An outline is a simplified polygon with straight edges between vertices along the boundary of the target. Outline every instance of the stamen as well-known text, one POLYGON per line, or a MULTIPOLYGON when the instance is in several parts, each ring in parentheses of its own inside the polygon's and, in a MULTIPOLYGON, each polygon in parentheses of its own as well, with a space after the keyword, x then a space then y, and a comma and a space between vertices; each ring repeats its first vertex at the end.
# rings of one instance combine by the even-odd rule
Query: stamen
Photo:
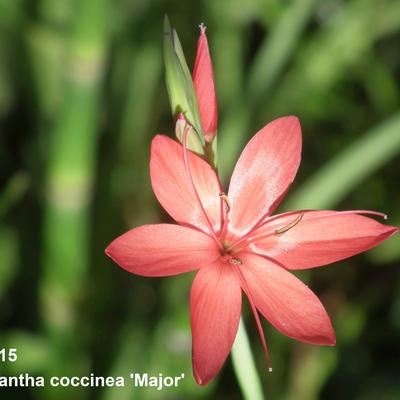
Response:
POLYGON ((228 198, 224 192, 220 192, 219 194, 220 200, 220 211, 221 219, 219 236, 222 238, 225 236, 227 230, 228 222, 228 216, 230 209, 230 203, 228 198))
POLYGON ((228 216, 226 213, 225 217, 222 217, 222 220, 221 229, 219 233, 220 238, 224 238, 226 234, 228 226, 228 216))
POLYGON ((274 232, 276 236, 280 236, 284 234, 291 229, 297 225, 301 220, 303 218, 304 212, 301 212, 296 218, 295 220, 283 227, 274 231, 274 232))
POLYGON ((205 221, 208 227, 213 238, 222 251, 223 247, 222 245, 216 236, 216 235, 209 218, 206 212, 202 203, 199 195, 194 183, 189 164, 188 156, 187 152, 187 138, 189 129, 188 128, 188 124, 186 121, 187 127, 184 131, 183 149, 183 153, 185 169, 192 187, 194 193, 197 200, 205 221))
MULTIPOLYGON (((345 211, 341 211, 331 212, 325 216, 329 217, 330 216, 342 215, 353 214, 357 214, 372 215, 380 217, 386 220, 388 219, 388 215, 380 212, 368 210, 349 210, 345 211)), ((316 218, 321 216, 321 214, 314 217, 311 218, 316 218)))
POLYGON ((235 265, 241 265, 243 264, 241 260, 239 258, 233 257, 228 261, 232 264, 235 265))
POLYGON ((227 196, 224 192, 220 192, 219 194, 220 198, 224 201, 225 207, 227 214, 230 211, 231 207, 229 200, 227 196))
POLYGON ((243 286, 244 291, 245 291, 249 301, 257 326, 262 344, 263 349, 266 361, 268 368, 268 372, 272 372, 272 368, 270 362, 266 341, 261 322, 250 291, 248 287, 247 283, 239 267, 234 268, 234 269, 238 276, 243 286))
MULTIPOLYGON (((232 249, 240 244, 249 240, 253 241, 254 236, 253 236, 258 229, 264 226, 268 223, 284 217, 290 215, 294 215, 299 213, 300 212, 298 211, 290 211, 290 212, 279 214, 270 218, 269 220, 265 221, 258 226, 253 226, 246 234, 241 237, 239 237, 236 241, 232 243, 228 250, 232 250, 232 249)), ((264 237, 272 236, 273 232, 269 232, 266 234, 264 234, 259 237, 265 238, 264 237)), ((299 211, 301 212, 303 213, 308 210, 302 210, 304 211, 299 211)))
MULTIPOLYGON (((316 210, 305 209, 301 209, 303 210, 299 210, 291 211, 275 215, 270 217, 259 225, 257 229, 261 229, 260 228, 270 224, 273 222, 278 221, 283 218, 293 215, 299 215, 297 214, 302 213, 304 214, 311 211, 315 211, 316 210)), ((278 224, 275 225, 279 225, 279 222, 278 224)))
MULTIPOLYGON (((285 230, 282 234, 296 225, 303 217, 305 213, 318 211, 316 210, 303 210, 299 211, 292 211, 276 215, 271 217, 257 226, 257 224, 252 228, 243 236, 234 241, 228 249, 229 252, 235 247, 245 242, 247 245, 258 240, 266 238, 275 235, 280 236, 280 232, 281 230, 285 230), (298 214, 299 214, 296 220, 282 228, 280 228, 274 231, 271 229, 275 226, 279 226, 279 220, 288 216, 298 214), (263 234, 256 236, 256 231, 267 226, 273 222, 276 222, 270 227, 271 231, 264 231, 263 234), (288 225, 295 224, 292 226, 288 225)), ((307 217, 307 221, 318 218, 325 217, 331 217, 341 215, 358 214, 379 216, 386 220, 388 217, 386 214, 374 211, 366 210, 331 211, 326 210, 326 214, 322 211, 307 217)))
POLYGON ((222 232, 222 230, 225 222, 224 213, 224 202, 222 198, 220 196, 220 237, 222 232))

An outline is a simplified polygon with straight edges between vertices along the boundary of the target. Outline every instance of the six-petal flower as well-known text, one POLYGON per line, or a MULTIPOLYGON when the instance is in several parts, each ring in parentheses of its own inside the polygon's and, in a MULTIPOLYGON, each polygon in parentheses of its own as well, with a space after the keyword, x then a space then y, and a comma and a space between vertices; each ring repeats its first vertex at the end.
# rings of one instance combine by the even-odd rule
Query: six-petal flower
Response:
POLYGON ((395 227, 384 225, 364 215, 380 213, 365 211, 299 211, 271 216, 285 195, 294 179, 301 159, 301 131, 298 118, 291 116, 274 120, 258 132, 244 149, 234 170, 227 195, 223 193, 221 184, 213 168, 203 159, 168 137, 159 134, 152 141, 150 167, 153 191, 164 208, 179 225, 165 224, 142 226, 131 230, 113 241, 105 251, 120 266, 132 273, 145 276, 164 276, 178 274, 198 269, 191 291, 190 300, 194 375, 197 382, 203 385, 213 378, 222 366, 233 344, 239 323, 242 291, 247 295, 257 322, 267 360, 267 349, 258 315, 258 311, 277 329, 286 335, 300 341, 321 345, 335 345, 335 334, 326 311, 314 293, 288 270, 317 267, 349 257, 372 248, 399 230, 395 227))

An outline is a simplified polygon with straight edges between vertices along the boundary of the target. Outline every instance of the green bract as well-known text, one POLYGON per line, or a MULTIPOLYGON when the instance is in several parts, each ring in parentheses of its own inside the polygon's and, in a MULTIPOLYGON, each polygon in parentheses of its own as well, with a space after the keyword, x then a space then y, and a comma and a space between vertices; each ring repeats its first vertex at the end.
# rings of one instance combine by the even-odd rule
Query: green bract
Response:
POLYGON ((193 126, 202 145, 204 145, 204 140, 202 132, 196 95, 191 75, 185 59, 181 45, 177 34, 175 30, 171 28, 167 15, 165 16, 164 23, 164 53, 167 87, 172 113, 175 118, 179 113, 183 113, 188 122, 193 126))
POLYGON ((184 117, 178 117, 175 128, 175 132, 176 136, 181 143, 184 144, 185 136, 185 130, 187 130, 187 134, 186 145, 188 149, 193 151, 201 155, 204 155, 204 149, 202 144, 199 139, 198 135, 191 125, 187 123, 184 117))

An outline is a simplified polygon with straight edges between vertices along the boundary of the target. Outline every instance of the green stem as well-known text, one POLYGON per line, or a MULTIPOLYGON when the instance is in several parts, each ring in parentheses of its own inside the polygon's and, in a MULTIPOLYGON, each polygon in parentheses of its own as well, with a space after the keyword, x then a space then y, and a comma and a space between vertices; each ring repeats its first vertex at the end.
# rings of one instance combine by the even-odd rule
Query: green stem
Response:
POLYGON ((240 320, 238 332, 231 352, 233 365, 236 376, 243 395, 244 399, 249 400, 263 400, 264 398, 261 384, 252 354, 247 333, 242 318, 240 320))

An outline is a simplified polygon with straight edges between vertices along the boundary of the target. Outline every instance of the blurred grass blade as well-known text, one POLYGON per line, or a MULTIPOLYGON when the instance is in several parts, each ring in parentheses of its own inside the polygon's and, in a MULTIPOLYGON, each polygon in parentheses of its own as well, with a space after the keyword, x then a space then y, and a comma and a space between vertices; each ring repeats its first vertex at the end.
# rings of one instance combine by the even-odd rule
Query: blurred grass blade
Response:
POLYGON ((249 341, 243 321, 242 317, 240 320, 238 332, 231 352, 233 365, 244 399, 249 400, 263 400, 264 398, 261 385, 256 368, 250 347, 249 341))
POLYGON ((333 8, 322 21, 320 29, 316 30, 312 38, 308 41, 298 54, 291 67, 280 84, 273 98, 264 106, 267 113, 272 116, 282 115, 288 112, 301 114, 303 119, 308 115, 313 117, 329 115, 329 100, 332 94, 331 90, 337 83, 347 78, 352 66, 356 65, 373 46, 379 37, 375 27, 382 13, 380 3, 373 0, 354 0, 343 3, 342 7, 333 8))
POLYGON ((250 117, 251 107, 248 107, 243 96, 243 60, 245 57, 245 52, 244 33, 242 28, 238 26, 229 24, 223 25, 221 24, 213 35, 213 40, 216 51, 214 52, 215 56, 215 76, 217 77, 219 106, 227 111, 221 115, 218 130, 218 160, 219 172, 222 182, 225 182, 230 175, 234 164, 240 151, 240 148, 245 140, 250 117))
POLYGON ((252 100, 253 104, 262 96, 268 95, 271 87, 287 62, 301 36, 302 31, 313 12, 317 1, 315 0, 294 0, 283 13, 282 17, 278 21, 259 49, 249 73, 249 96, 252 100))
MULTIPOLYGON (((70 58, 65 68, 67 80, 67 91, 53 131, 47 175, 47 186, 44 231, 44 268, 41 283, 41 308, 42 316, 54 355, 54 363, 49 363, 47 372, 52 374, 63 373, 79 374, 85 366, 85 352, 79 350, 80 342, 76 337, 77 316, 76 305, 81 293, 88 265, 89 237, 89 209, 95 169, 100 111, 101 82, 103 77, 104 59, 108 36, 109 1, 105 0, 95 2, 85 0, 77 3, 74 26, 70 40, 70 58)), ((73 396, 67 392, 62 395, 66 398, 80 398, 88 395, 84 392, 78 392, 73 396)))
POLYGON ((143 161, 143 146, 147 145, 145 138, 148 137, 149 129, 153 129, 154 118, 155 116, 154 106, 158 93, 162 72, 162 56, 159 47, 155 46, 150 40, 137 48, 134 48, 131 56, 132 60, 130 68, 129 77, 127 82, 123 82, 123 92, 125 96, 125 101, 121 108, 122 113, 120 117, 121 125, 118 146, 118 156, 123 164, 127 165, 131 168, 138 168, 138 160, 143 161))
POLYGON ((400 112, 396 114, 362 136, 343 151, 327 163, 306 182, 301 187, 294 195, 290 197, 286 203, 286 209, 318 209, 329 208, 338 204, 353 189, 358 185, 370 174, 386 163, 395 155, 400 152, 400 112))
POLYGON ((37 92, 38 106, 41 115, 50 119, 57 113, 65 90, 63 78, 64 66, 64 59, 66 48, 65 36, 61 34, 59 30, 55 29, 52 24, 51 27, 39 25, 33 25, 27 33, 27 44, 30 54, 29 54, 32 67, 34 85, 37 92))
MULTIPOLYGON (((247 79, 246 88, 238 87, 242 77, 240 69, 242 54, 236 55, 236 60, 231 58, 236 52, 240 53, 240 47, 236 44, 232 45, 235 35, 239 35, 238 41, 242 40, 243 34, 239 31, 230 32, 228 37, 224 36, 221 41, 220 47, 225 48, 229 43, 232 48, 230 52, 224 57, 229 59, 224 64, 224 71, 218 74, 223 75, 220 80, 225 83, 221 89, 229 91, 227 97, 229 98, 228 111, 226 118, 222 120, 220 128, 220 151, 223 152, 222 156, 224 167, 222 171, 222 181, 227 180, 247 135, 253 132, 246 132, 252 121, 254 111, 260 108, 259 100, 263 98, 267 99, 272 87, 280 75, 294 51, 302 31, 313 14, 317 2, 313 0, 293 0, 284 10, 274 26, 261 45, 250 68, 247 79), (232 75, 234 82, 227 81, 232 75)), ((216 62, 220 62, 222 55, 217 54, 216 62)))
POLYGON ((165 16, 164 23, 164 56, 165 62, 167 87, 172 113, 175 118, 179 113, 183 113, 192 126, 193 125, 197 132, 202 143, 204 142, 200 121, 197 100, 191 75, 185 59, 183 51, 177 34, 175 30, 171 28, 167 15, 165 16))

